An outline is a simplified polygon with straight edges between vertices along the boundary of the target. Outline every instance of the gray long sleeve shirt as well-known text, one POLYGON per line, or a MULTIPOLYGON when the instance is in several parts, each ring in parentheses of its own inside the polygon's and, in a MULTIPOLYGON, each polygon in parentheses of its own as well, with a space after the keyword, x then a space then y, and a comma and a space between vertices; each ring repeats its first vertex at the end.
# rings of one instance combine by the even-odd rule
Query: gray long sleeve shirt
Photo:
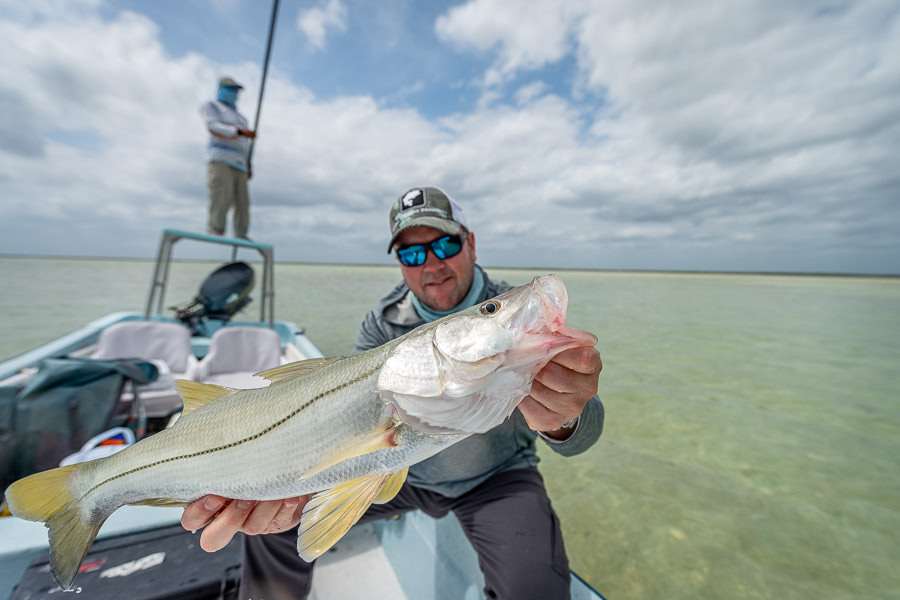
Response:
MULTIPOLYGON (((434 456, 410 467, 408 478, 410 484, 434 491, 448 497, 457 497, 467 492, 497 473, 510 470, 535 466, 538 462, 535 443, 538 434, 530 429, 521 413, 517 409, 504 423, 485 433, 472 435, 440 452, 434 456)), ((412 307, 411 292, 404 281, 380 301, 376 308, 367 314, 360 328, 354 351, 359 352, 379 346, 408 332, 425 322, 412 307)), ((542 437, 552 450, 564 456, 577 455, 592 446, 602 433, 605 409, 596 395, 586 405, 571 438, 561 442, 542 437)), ((484 290, 475 303, 480 303, 506 291, 512 287, 504 281, 490 279, 482 269, 476 266, 475 277, 484 277, 484 290)))

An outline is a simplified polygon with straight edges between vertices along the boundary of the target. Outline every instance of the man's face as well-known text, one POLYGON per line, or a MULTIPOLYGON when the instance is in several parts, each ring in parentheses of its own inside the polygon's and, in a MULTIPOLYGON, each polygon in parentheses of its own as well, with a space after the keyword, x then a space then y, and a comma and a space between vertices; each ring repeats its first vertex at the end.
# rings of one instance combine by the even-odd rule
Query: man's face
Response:
MULTIPOLYGON (((474 266, 476 259, 474 234, 469 232, 461 250, 457 255, 441 260, 429 248, 426 254, 426 261, 422 266, 413 267, 401 266, 401 270, 408 286, 423 303, 434 309, 444 311, 455 307, 467 294, 472 283, 474 275, 474 266)), ((395 248, 419 244, 427 244, 446 235, 444 232, 428 227, 414 227, 400 233, 395 243, 395 248)))

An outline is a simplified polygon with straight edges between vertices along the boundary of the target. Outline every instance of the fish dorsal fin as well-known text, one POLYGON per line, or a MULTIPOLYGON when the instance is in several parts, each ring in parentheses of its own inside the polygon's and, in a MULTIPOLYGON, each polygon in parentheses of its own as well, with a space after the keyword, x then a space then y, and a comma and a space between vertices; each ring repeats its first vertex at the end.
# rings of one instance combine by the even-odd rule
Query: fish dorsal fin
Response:
POLYGON ((333 357, 329 358, 316 358, 293 362, 281 366, 255 373, 256 376, 269 380, 273 384, 275 384, 314 372, 320 368, 344 357, 333 357))
POLYGON ((397 473, 369 475, 355 479, 343 484, 316 494, 305 506, 299 529, 298 550, 301 558, 310 562, 332 547, 359 519, 373 502, 398 491, 406 475, 407 468, 397 473))
POLYGON ((396 432, 396 424, 384 429, 378 430, 367 437, 360 440, 351 446, 329 456, 314 466, 303 475, 302 479, 305 479, 345 460, 349 459, 383 449, 395 446, 394 436, 396 432))
POLYGON ((183 406, 182 416, 186 415, 209 403, 222 397, 234 391, 233 389, 213 384, 208 384, 187 380, 180 379, 175 381, 175 385, 182 399, 184 407, 183 406))

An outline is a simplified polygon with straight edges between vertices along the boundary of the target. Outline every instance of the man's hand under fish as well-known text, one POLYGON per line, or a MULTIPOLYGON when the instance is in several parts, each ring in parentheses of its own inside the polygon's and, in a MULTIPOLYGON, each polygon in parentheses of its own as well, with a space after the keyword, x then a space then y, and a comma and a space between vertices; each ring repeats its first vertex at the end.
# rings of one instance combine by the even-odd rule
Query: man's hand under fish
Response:
MULTIPOLYGON (((550 438, 564 442, 575 430, 561 426, 580 415, 587 402, 597 393, 599 378, 603 366, 599 352, 593 347, 585 346, 570 349, 558 354, 535 377, 530 393, 517 405, 530 427, 550 438)), ((300 522, 303 509, 312 495, 265 501, 233 500, 214 495, 205 496, 188 505, 185 509, 181 521, 183 528, 192 531, 203 529, 199 545, 207 552, 215 552, 225 547, 238 532, 250 535, 278 533, 293 528, 300 522)))

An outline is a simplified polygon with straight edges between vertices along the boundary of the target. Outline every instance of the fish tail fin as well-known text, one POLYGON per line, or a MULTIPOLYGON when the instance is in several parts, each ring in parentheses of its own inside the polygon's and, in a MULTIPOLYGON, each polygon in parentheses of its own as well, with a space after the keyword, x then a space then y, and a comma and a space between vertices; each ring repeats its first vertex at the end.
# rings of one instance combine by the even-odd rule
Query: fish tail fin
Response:
POLYGON ((49 531, 50 561, 52 574, 63 590, 70 590, 84 557, 109 513, 95 516, 92 510, 89 517, 79 506, 79 499, 72 495, 69 484, 71 477, 84 465, 74 464, 34 474, 13 483, 5 492, 11 514, 24 519, 44 522, 49 531))

